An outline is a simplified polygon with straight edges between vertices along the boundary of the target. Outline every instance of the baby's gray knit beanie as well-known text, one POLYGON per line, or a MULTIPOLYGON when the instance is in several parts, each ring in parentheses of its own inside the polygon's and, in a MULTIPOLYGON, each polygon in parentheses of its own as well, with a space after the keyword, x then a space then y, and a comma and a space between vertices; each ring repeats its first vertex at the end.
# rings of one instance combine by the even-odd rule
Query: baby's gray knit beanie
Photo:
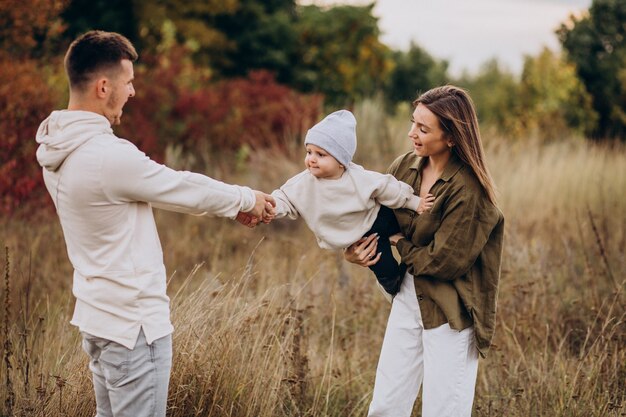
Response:
POLYGON ((342 165, 347 169, 353 157, 356 150, 356 119, 350 111, 346 110, 340 110, 330 114, 321 121, 308 130, 305 140, 305 144, 312 144, 322 148, 336 159, 342 165))

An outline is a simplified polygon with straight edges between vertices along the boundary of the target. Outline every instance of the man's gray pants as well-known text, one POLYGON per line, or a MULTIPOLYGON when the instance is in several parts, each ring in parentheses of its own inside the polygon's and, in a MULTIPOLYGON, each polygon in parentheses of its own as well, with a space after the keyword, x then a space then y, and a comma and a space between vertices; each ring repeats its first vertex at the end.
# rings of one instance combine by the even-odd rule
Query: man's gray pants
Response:
POLYGON ((90 357, 89 367, 92 373, 97 406, 96 417, 165 417, 168 387, 170 375, 172 358, 172 339, 169 335, 154 341, 151 345, 147 344, 143 330, 139 334, 135 348, 131 350, 115 342, 82 332, 83 340, 83 348, 90 357))

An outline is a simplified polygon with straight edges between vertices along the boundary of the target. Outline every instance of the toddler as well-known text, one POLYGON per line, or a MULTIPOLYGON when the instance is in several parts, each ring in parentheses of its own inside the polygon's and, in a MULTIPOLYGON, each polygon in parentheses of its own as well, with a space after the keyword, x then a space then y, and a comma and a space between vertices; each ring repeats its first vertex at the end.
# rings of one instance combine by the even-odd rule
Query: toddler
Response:
POLYGON ((293 220, 301 216, 315 236, 320 247, 327 249, 344 249, 364 236, 375 233, 379 235, 378 247, 381 254, 380 260, 370 268, 374 272, 379 283, 389 295, 398 293, 404 272, 393 256, 388 237, 400 231, 394 214, 391 209, 409 209, 419 214, 432 207, 434 197, 430 195, 422 199, 413 193, 413 187, 389 175, 367 170, 351 161, 356 149, 356 120, 350 111, 340 110, 329 115, 309 130, 305 138, 306 155, 305 160, 306 169, 289 180, 272 194, 276 202, 272 218, 288 217, 293 220))

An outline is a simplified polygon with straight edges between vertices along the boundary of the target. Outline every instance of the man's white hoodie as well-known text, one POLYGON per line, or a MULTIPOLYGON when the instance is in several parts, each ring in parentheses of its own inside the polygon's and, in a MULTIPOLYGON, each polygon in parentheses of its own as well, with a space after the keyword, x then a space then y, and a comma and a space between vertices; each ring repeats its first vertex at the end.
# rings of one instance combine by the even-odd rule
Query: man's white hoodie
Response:
POLYGON ((161 247, 152 211, 152 206, 197 215, 212 215, 234 218, 239 211, 251 211, 256 201, 251 188, 225 184, 200 174, 173 170, 151 160, 131 143, 114 135, 109 122, 105 117, 92 112, 63 110, 53 112, 39 127, 36 138, 38 143, 37 160, 42 167, 45 184, 53 200, 62 225, 69 258, 74 268, 73 291, 76 301, 72 323, 82 331, 117 342, 132 349, 142 327, 149 343, 172 332, 169 310, 169 299, 166 294, 166 276, 161 247))

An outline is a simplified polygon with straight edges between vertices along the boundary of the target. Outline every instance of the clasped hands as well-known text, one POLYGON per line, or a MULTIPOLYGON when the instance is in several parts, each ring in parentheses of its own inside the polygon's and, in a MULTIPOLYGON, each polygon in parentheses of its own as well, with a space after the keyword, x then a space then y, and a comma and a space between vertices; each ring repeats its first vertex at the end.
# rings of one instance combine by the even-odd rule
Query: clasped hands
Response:
POLYGON ((260 222, 267 224, 271 222, 275 216, 275 207, 276 203, 274 199, 271 195, 255 190, 254 192, 256 200, 253 209, 247 212, 239 212, 236 217, 236 220, 240 223, 250 228, 255 228, 260 222))

